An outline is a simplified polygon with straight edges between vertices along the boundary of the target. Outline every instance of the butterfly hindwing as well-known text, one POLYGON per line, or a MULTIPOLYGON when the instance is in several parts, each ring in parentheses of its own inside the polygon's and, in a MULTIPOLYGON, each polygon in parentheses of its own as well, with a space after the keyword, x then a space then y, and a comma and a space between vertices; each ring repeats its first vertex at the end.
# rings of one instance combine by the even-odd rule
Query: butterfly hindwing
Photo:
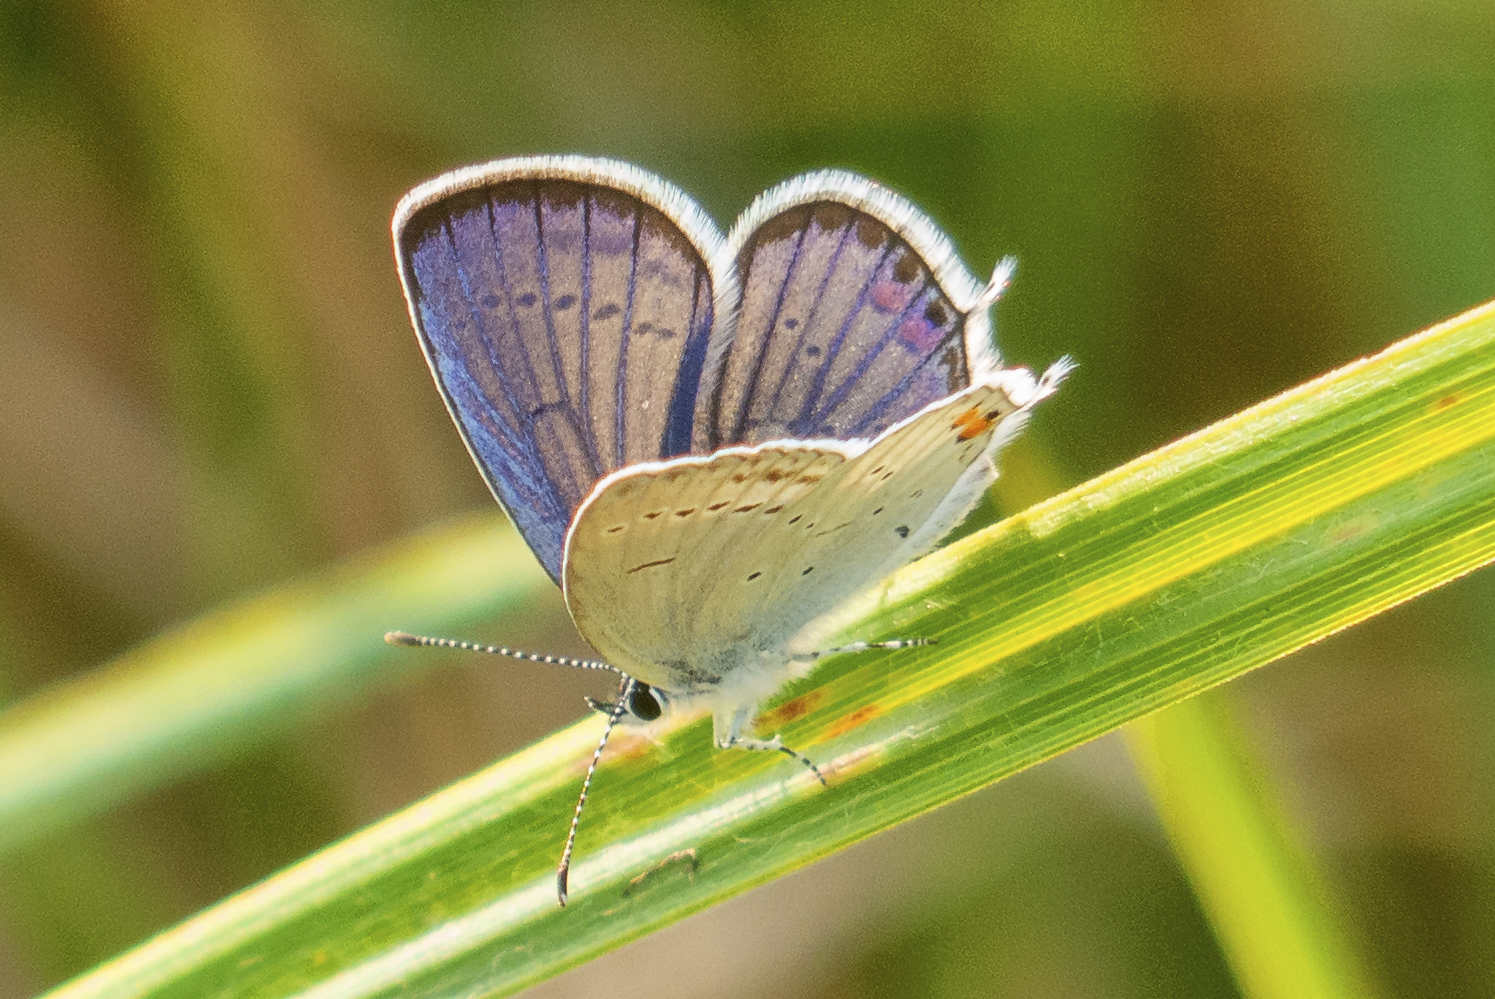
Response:
POLYGON ((717 294, 708 265, 722 240, 714 225, 685 195, 640 170, 604 161, 547 158, 503 162, 450 175, 412 191, 395 215, 395 244, 415 326, 439 387, 486 480, 548 572, 558 579, 566 528, 595 481, 616 468, 687 452, 697 390, 717 294))
POLYGON ((932 546, 966 514, 993 476, 993 452, 1020 427, 1027 408, 1053 389, 1017 368, 931 406, 873 441, 782 441, 627 469, 603 481, 584 505, 568 538, 564 583, 567 601, 580 631, 596 648, 651 684, 675 691, 703 693, 755 661, 766 667, 781 666, 792 639, 807 623, 932 546))
POLYGON ((752 444, 774 439, 870 438, 935 401, 961 390, 997 366, 981 286, 970 276, 938 229, 908 201, 865 179, 834 170, 794 179, 760 197, 738 222, 727 242, 743 289, 734 331, 698 409, 694 448, 699 453, 734 444, 752 444))

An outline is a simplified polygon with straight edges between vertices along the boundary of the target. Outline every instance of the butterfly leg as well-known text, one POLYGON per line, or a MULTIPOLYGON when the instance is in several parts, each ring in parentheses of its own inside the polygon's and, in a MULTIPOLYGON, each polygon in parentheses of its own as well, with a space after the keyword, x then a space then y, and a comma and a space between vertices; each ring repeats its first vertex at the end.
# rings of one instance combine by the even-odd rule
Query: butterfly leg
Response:
POLYGON ((742 730, 754 712, 754 706, 737 710, 728 716, 720 712, 714 716, 715 740, 719 748, 733 748, 754 751, 777 751, 796 759, 812 772, 821 785, 826 787, 826 781, 816 765, 808 757, 784 745, 777 734, 767 740, 741 735, 742 730))
POLYGON ((895 650, 938 644, 938 638, 909 638, 889 640, 880 642, 855 642, 847 645, 809 652, 794 656, 796 662, 814 661, 834 654, 859 652, 871 650, 895 650))

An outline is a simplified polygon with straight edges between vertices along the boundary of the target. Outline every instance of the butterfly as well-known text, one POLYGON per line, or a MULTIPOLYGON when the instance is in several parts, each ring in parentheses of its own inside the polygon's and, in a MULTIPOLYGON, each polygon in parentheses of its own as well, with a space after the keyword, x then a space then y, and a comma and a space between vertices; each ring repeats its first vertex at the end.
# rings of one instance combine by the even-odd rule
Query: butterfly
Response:
POLYGON ((941 230, 911 202, 865 177, 830 169, 795 177, 758 196, 726 236, 683 190, 631 164, 579 155, 510 158, 450 172, 415 188, 399 202, 392 224, 396 260, 416 334, 448 410, 493 494, 563 594, 577 629, 605 661, 576 660, 391 631, 389 642, 466 648, 619 673, 616 702, 590 704, 609 718, 584 780, 557 872, 557 899, 566 905, 569 868, 583 806, 609 733, 623 719, 647 723, 682 705, 712 709, 717 746, 785 752, 825 782, 812 761, 778 740, 748 734, 758 704, 828 653, 927 644, 932 639, 905 639, 816 650, 800 636, 814 620, 931 548, 966 516, 996 476, 994 457, 1072 369, 1063 358, 1037 379, 1024 368, 1004 368, 993 342, 990 310, 1011 279, 1016 262, 1005 257, 985 284, 972 277, 941 230))

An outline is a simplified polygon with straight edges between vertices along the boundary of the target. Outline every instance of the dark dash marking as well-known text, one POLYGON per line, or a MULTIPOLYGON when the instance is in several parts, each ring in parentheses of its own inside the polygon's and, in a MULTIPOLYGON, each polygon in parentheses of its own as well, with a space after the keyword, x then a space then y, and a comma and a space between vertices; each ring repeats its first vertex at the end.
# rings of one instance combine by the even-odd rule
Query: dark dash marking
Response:
POLYGON ((917 255, 910 251, 905 251, 895 262, 893 270, 893 276, 896 281, 902 284, 909 284, 921 275, 922 268, 917 255))
POLYGON ((710 512, 715 512, 728 505, 730 501, 722 501, 705 508, 710 512))
POLYGON ((652 520, 657 518, 662 515, 665 511, 659 510, 661 511, 652 511, 644 514, 644 519, 652 520))
POLYGON ((674 561, 674 557, 662 559, 644 563, 631 569, 627 570, 627 574, 632 574, 648 568, 655 567, 668 564, 674 561))
POLYGON ((608 528, 606 533, 618 533, 626 529, 626 525, 615 525, 608 528))
POLYGON ((748 512, 762 505, 760 501, 759 503, 749 504, 734 508, 732 512, 735 513, 741 513, 748 512))
POLYGON ((761 576, 761 572, 754 571, 756 572, 750 574, 747 578, 748 582, 754 580, 761 576))
POLYGON ((696 508, 687 508, 675 511, 675 516, 680 517, 686 517, 696 512, 696 508))
POLYGON ((873 515, 875 516, 881 513, 886 508, 880 507, 873 511, 873 515))
POLYGON ((792 525, 801 519, 803 515, 797 515, 789 521, 788 520, 788 524, 792 525))
POLYGON ((764 514, 774 514, 781 511, 783 508, 782 504, 764 509, 764 514))
POLYGON ((803 576, 808 574, 813 571, 814 567, 812 566, 803 570, 801 574, 803 576))
POLYGON ((619 314, 623 310, 615 303, 609 303, 594 311, 593 315, 593 319, 601 321, 611 318, 619 314))

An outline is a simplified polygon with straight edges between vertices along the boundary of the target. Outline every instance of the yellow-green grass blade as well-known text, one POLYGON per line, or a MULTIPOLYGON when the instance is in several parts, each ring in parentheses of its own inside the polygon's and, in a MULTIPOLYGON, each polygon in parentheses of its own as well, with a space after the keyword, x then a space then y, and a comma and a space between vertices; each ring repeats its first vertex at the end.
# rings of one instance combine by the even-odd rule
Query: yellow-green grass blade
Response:
POLYGON ((441 531, 408 539, 324 576, 273 589, 161 635, 78 680, 51 688, 0 712, 0 853, 17 849, 68 822, 101 811, 147 789, 210 766, 246 744, 292 726, 326 702, 366 697, 369 690, 422 666, 423 660, 384 646, 381 635, 392 625, 440 631, 522 602, 551 585, 514 532, 496 515, 452 524, 441 531))
POLYGON ((1266 777, 1254 762, 1218 691, 1166 708, 1126 726, 1128 743, 1176 851, 1211 922, 1243 992, 1250 999, 1363 999, 1373 993, 1338 924, 1338 919, 1266 777))
POLYGON ((826 623, 826 639, 937 635, 938 646, 833 659, 800 683, 760 723, 819 762, 831 785, 823 790, 804 769, 775 755, 715 752, 706 719, 675 728, 656 741, 619 737, 599 775, 580 838, 568 909, 555 908, 553 868, 579 781, 602 719, 577 724, 248 890, 59 990, 66 996, 434 996, 508 993, 1357 622, 1495 558, 1495 306, 1486 306, 1268 402, 948 547, 901 572, 826 623))

